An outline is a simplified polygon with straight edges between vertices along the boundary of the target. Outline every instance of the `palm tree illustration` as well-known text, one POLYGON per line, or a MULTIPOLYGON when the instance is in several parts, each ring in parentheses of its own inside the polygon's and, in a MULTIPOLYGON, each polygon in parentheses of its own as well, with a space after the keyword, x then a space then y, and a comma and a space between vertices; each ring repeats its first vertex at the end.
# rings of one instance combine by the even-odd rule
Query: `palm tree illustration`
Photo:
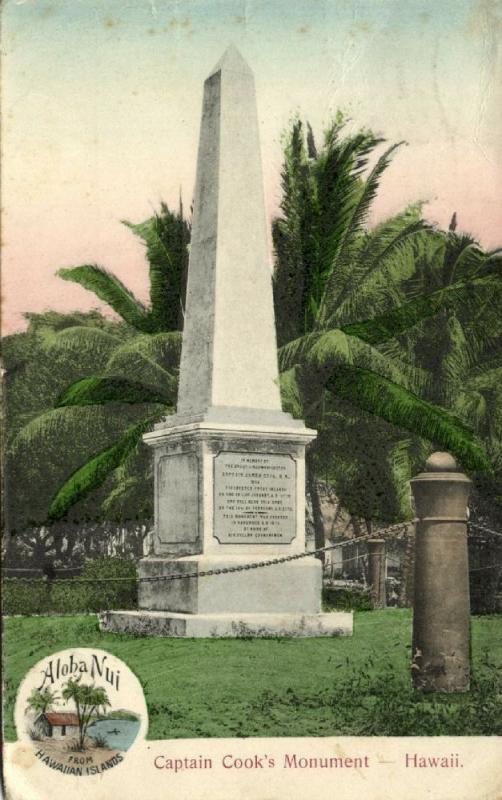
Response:
POLYGON ((104 714, 106 707, 111 705, 105 689, 97 686, 81 684, 79 680, 70 678, 62 688, 62 696, 65 701, 72 700, 75 704, 79 730, 79 748, 84 750, 85 744, 85 738, 88 728, 91 723, 92 719, 101 709, 104 714))
POLYGON ((38 689, 33 689, 27 701, 27 710, 31 710, 38 713, 43 714, 51 709, 59 698, 49 687, 42 690, 38 689))

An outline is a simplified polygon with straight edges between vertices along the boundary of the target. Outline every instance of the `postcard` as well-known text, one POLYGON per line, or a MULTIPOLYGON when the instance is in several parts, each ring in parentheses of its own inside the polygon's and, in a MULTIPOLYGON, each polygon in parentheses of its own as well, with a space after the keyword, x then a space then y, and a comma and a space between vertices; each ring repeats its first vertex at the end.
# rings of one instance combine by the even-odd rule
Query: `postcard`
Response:
POLYGON ((502 145, 501 0, 158 0, 5 0, 2 11, 2 528, 3 784, 7 800, 142 798, 152 800, 410 799, 493 800, 502 797, 502 145))

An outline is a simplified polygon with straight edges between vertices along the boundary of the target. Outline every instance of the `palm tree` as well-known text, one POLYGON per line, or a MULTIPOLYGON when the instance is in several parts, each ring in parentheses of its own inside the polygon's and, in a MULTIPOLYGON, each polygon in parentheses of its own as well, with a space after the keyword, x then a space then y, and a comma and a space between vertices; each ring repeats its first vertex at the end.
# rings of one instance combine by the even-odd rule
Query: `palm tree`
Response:
MULTIPOLYGON (((33 419, 19 433, 13 445, 14 454, 27 450, 35 443, 54 438, 55 430, 64 441, 68 436, 82 442, 88 456, 63 484, 50 503, 48 518, 53 521, 64 517, 70 509, 100 487, 111 477, 116 479, 99 498, 107 513, 122 505, 125 496, 135 498, 149 468, 142 448, 138 448, 142 435, 156 421, 173 410, 177 391, 177 372, 180 354, 188 259, 189 224, 183 217, 182 204, 175 215, 163 203, 160 212, 141 224, 124 223, 145 242, 150 272, 150 306, 145 308, 117 278, 94 264, 59 270, 60 276, 92 291, 123 319, 128 335, 119 340, 99 330, 88 331, 79 326, 58 332, 50 344, 58 352, 106 354, 97 372, 75 381, 56 399, 56 408, 33 419), (95 442, 107 440, 111 443, 96 454, 95 442), (92 434, 92 442, 85 442, 86 431, 92 434), (108 428, 106 437, 100 429, 104 422, 108 428), (131 468, 131 456, 135 456, 136 464, 131 468)), ((144 503, 136 511, 144 515, 152 512, 144 503)), ((82 512, 82 502, 77 509, 82 512)))
POLYGON ((435 289, 452 287, 461 279, 471 286, 469 302, 450 313, 440 312, 424 324, 416 325, 401 338, 399 346, 404 347, 417 365, 427 370, 431 377, 428 386, 428 399, 450 408, 484 440, 494 469, 491 475, 475 476, 476 488, 494 503, 500 502, 500 482, 502 475, 502 387, 500 381, 502 374, 502 282, 500 278, 502 263, 502 249, 485 252, 471 235, 457 233, 457 217, 454 213, 448 232, 437 231, 426 241, 420 242, 416 253, 417 268, 415 274, 404 286, 407 296, 413 298, 435 289))
MULTIPOLYGON (((402 284, 415 274, 417 242, 427 241, 435 234, 422 222, 419 204, 369 230, 368 215, 382 176, 399 144, 387 148, 369 171, 366 164, 382 140, 366 130, 342 138, 343 119, 339 116, 326 133, 323 149, 318 152, 310 126, 306 138, 301 121, 295 121, 286 147, 282 179, 283 191, 282 216, 274 222, 273 233, 276 255, 274 290, 283 398, 288 410, 322 432, 308 456, 308 477, 319 547, 323 536, 314 472, 327 463, 335 473, 341 434, 348 443, 362 424, 367 437, 365 445, 381 474, 382 461, 401 476, 423 458, 423 440, 454 453, 466 469, 487 469, 488 463, 485 453, 466 426, 450 412, 426 399, 429 374, 399 344, 398 336, 442 312, 464 312, 472 306, 472 298, 489 293, 499 280, 494 268, 467 279, 461 273, 448 286, 430 287, 408 300, 402 284), (384 458, 376 452, 374 435, 379 436, 384 458), (403 431, 407 432, 410 447, 402 447, 403 431)), ((350 455, 345 461, 348 473, 346 484, 351 485, 360 466, 350 455)), ((352 497, 341 497, 350 509, 352 497)))
MULTIPOLYGON (((13 535, 25 530, 39 556, 49 545, 60 558, 61 528, 57 526, 44 533, 36 529, 46 521, 47 509, 54 492, 94 447, 97 438, 105 442, 117 436, 121 429, 110 416, 97 409, 91 414, 73 409, 61 422, 61 413, 53 410, 58 397, 68 384, 104 368, 113 350, 131 338, 132 330, 125 324, 107 320, 96 311, 84 313, 76 312, 64 314, 49 312, 27 315, 30 324, 25 332, 5 337, 2 341, 2 357, 4 369, 6 431, 5 442, 5 489, 6 501, 3 505, 6 551, 14 542, 13 535)), ((132 409, 128 406, 128 414, 133 420, 132 409)))
POLYGON ((62 696, 65 701, 71 700, 75 703, 79 729, 79 748, 82 750, 85 746, 85 737, 93 716, 99 713, 100 709, 105 713, 106 707, 111 705, 105 689, 97 686, 81 684, 79 679, 70 678, 63 687, 62 692, 62 696))
POLYGON ((37 713, 43 714, 52 708, 54 704, 58 699, 57 695, 47 686, 44 690, 37 689, 33 689, 27 701, 28 708, 37 713))
POLYGON ((488 369, 501 367, 502 322, 500 314, 502 291, 501 271, 502 265, 502 247, 486 253, 471 235, 456 233, 457 217, 454 213, 448 232, 432 231, 426 236, 417 237, 414 254, 415 270, 412 276, 401 284, 406 298, 412 300, 439 290, 450 291, 461 284, 467 287, 465 302, 454 308, 441 310, 424 324, 419 324, 404 333, 396 343, 413 355, 415 363, 431 375, 428 387, 428 399, 450 407, 464 386, 468 375, 474 370, 478 379, 488 369))

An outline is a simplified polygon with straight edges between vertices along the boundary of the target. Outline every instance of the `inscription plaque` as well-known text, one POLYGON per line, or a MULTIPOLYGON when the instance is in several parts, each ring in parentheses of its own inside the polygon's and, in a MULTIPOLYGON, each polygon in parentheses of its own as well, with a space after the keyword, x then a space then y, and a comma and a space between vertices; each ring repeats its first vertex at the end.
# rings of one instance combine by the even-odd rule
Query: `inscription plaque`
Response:
POLYGON ((196 455, 192 453, 180 453, 162 457, 158 462, 157 481, 158 503, 157 535, 161 543, 194 542, 198 539, 198 463, 196 455))
POLYGON ((214 536, 222 544, 289 544, 296 536, 296 466, 294 460, 288 455, 245 452, 221 452, 214 458, 214 536))

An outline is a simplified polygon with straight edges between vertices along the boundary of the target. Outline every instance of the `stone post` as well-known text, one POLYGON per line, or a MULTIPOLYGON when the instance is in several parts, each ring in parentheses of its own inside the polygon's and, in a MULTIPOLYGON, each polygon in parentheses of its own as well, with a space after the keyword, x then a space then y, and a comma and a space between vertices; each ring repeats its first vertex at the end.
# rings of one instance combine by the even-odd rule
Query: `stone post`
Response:
POLYGON ((470 616, 467 538, 467 505, 471 482, 458 468, 452 456, 447 453, 436 452, 426 461, 426 470, 411 481, 417 517, 414 590, 412 678, 415 688, 430 692, 460 692, 469 690, 469 620, 470 616))
POLYGON ((386 604, 385 567, 385 539, 372 539, 368 541, 369 578, 371 602, 373 609, 385 608, 386 604))

